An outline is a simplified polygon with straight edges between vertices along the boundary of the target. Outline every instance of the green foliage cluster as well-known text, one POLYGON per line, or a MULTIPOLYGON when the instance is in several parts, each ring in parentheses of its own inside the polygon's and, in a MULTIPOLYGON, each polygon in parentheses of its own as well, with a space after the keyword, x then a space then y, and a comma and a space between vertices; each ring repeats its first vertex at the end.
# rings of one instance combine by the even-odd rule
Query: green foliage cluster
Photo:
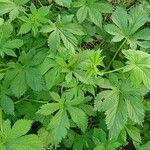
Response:
POLYGON ((128 6, 121 5, 127 3, 125 1, 115 6, 111 1, 101 0, 0 0, 0 150, 65 150, 119 150, 126 149, 130 146, 137 150, 150 150, 150 53, 150 5, 149 1, 142 1, 137 4, 131 5, 128 1, 128 6))

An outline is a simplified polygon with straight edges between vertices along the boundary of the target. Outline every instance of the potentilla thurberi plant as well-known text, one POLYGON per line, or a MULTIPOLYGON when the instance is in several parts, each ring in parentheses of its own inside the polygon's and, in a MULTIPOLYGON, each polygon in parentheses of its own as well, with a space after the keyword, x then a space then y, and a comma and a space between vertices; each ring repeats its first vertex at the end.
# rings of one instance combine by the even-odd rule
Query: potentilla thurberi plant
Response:
POLYGON ((150 53, 150 4, 148 0, 142 0, 138 2, 122 0, 120 2, 108 0, 0 0, 0 150, 104 150, 127 150, 131 149, 142 150, 150 150, 150 53))

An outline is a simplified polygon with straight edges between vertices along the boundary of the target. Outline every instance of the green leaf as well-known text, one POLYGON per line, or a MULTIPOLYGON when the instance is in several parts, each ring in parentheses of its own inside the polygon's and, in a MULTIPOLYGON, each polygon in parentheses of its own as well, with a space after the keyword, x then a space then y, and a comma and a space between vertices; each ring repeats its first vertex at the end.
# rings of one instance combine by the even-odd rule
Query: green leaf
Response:
POLYGON ((4 21, 4 19, 2 18, 0 18, 0 26, 3 25, 4 21))
POLYGON ((11 11, 15 8, 15 4, 10 0, 1 0, 0 3, 0 15, 2 15, 11 11))
POLYGON ((39 29, 42 25, 43 24, 44 24, 50 21, 46 18, 46 16, 49 12, 49 7, 45 6, 43 6, 38 9, 33 5, 35 4, 31 4, 30 10, 31 12, 32 13, 26 16, 22 16, 18 18, 20 19, 24 22, 21 26, 19 32, 19 34, 23 34, 28 33, 31 29, 35 38, 35 36, 36 36, 40 29, 39 29))
MULTIPOLYGON (((8 48, 9 49, 5 48, 3 50, 4 53, 10 56, 17 57, 14 51, 8 48)), ((3 54, 2 57, 4 57, 3 54)))
POLYGON ((75 36, 71 33, 69 32, 64 31, 66 30, 61 30, 60 35, 61 38, 65 47, 73 53, 75 53, 74 47, 77 46, 78 41, 77 40, 75 36))
POLYGON ((145 40, 149 40, 150 42, 150 29, 146 28, 142 30, 141 30, 138 32, 134 34, 134 38, 136 39, 145 40))
POLYGON ((99 13, 99 9, 98 9, 94 7, 95 8, 91 7, 89 9, 89 17, 91 21, 92 22, 98 26, 101 27, 102 25, 102 15, 99 13))
POLYGON ((132 140, 140 143, 141 141, 140 130, 136 127, 129 125, 126 127, 126 130, 129 135, 132 139, 132 140))
POLYGON ((31 127, 32 121, 28 120, 19 120, 16 122, 15 123, 13 126, 10 135, 11 133, 11 138, 15 138, 13 139, 20 137, 24 135, 29 131, 31 127))
POLYGON ((107 24, 109 25, 105 25, 104 27, 106 31, 110 34, 115 35, 115 36, 118 35, 120 36, 122 33, 122 32, 118 27, 113 24, 107 24))
POLYGON ((39 139, 43 142, 44 146, 44 147, 48 147, 49 145, 50 143, 51 145, 51 136, 49 132, 44 128, 40 128, 40 130, 38 130, 38 135, 39 139))
POLYGON ((41 29, 41 32, 46 32, 44 33, 51 32, 48 39, 48 44, 51 50, 55 50, 54 51, 59 49, 61 43, 61 39, 65 47, 69 50, 74 53, 74 48, 77 46, 78 42, 77 37, 76 39, 75 35, 84 35, 83 31, 82 30, 81 26, 77 25, 79 24, 72 23, 72 20, 73 16, 71 15, 66 15, 62 17, 60 16, 58 16, 58 20, 54 23, 50 22, 50 25, 46 26, 41 29))
POLYGON ((60 43, 60 37, 59 32, 60 31, 57 30, 53 31, 50 35, 48 39, 48 45, 52 51, 57 51, 59 49, 60 43))
POLYGON ((77 14, 76 12, 77 18, 80 24, 81 23, 85 20, 85 19, 89 17, 89 20, 96 25, 100 27, 102 27, 102 13, 108 13, 112 12, 112 6, 106 2, 98 2, 94 0, 90 1, 86 0, 88 1, 84 0, 86 1, 82 0, 84 1, 80 1, 74 2, 73 6, 76 7, 80 7, 77 12, 77 14))
POLYGON ((52 135, 52 138, 53 144, 58 145, 61 141, 63 137, 64 139, 67 134, 67 130, 69 129, 70 125, 68 116, 66 110, 66 105, 64 105, 65 103, 63 99, 62 99, 58 101, 58 99, 60 99, 59 95, 53 92, 51 94, 55 101, 55 98, 58 103, 51 103, 43 105, 38 112, 39 113, 43 115, 49 115, 53 113, 56 113, 52 117, 48 126, 48 128, 50 131, 52 135), (57 127, 56 125, 57 123, 57 127))
POLYGON ((47 33, 51 32, 55 30, 55 23, 54 25, 51 21, 50 24, 51 25, 45 25, 41 28, 40 32, 47 33))
POLYGON ((103 91, 100 93, 99 94, 97 98, 96 98, 98 102, 95 103, 95 109, 99 111, 105 111, 106 117, 106 123, 109 130, 109 135, 110 139, 111 139, 118 136, 120 132, 124 127, 127 122, 127 108, 125 106, 125 102, 123 100, 119 99, 119 92, 115 89, 111 91, 109 90, 103 91), (105 99, 104 100, 104 101, 101 100, 105 99))
POLYGON ((17 49, 21 47, 23 45, 23 41, 18 39, 14 39, 16 40, 8 41, 6 42, 3 47, 3 52, 7 54, 8 55, 16 57, 16 55, 14 51, 12 49, 18 48, 17 49))
POLYGON ((32 59, 30 63, 30 66, 35 66, 39 65, 44 61, 46 56, 46 52, 44 50, 42 51, 36 52, 36 55, 34 52, 32 55, 32 59))
POLYGON ((35 68, 31 68, 31 67, 27 69, 25 73, 25 75, 26 81, 28 86, 32 88, 31 89, 35 90, 36 91, 41 91, 45 89, 45 84, 43 79, 39 71, 37 71, 39 70, 35 68))
POLYGON ((70 123, 68 114, 70 114, 71 118, 84 133, 87 128, 88 123, 88 119, 86 114, 82 109, 77 106, 78 105, 82 103, 82 101, 76 98, 72 100, 71 101, 72 97, 70 99, 70 96, 66 93, 60 98, 58 94, 54 92, 51 92, 51 96, 55 101, 56 102, 49 103, 42 106, 38 112, 39 113, 43 115, 49 115, 54 114, 51 118, 48 128, 52 134, 53 136, 53 141, 56 145, 60 143, 62 139, 66 137, 68 129, 70 128, 70 123), (56 125, 57 123, 57 127, 56 125))
POLYGON ((76 16, 77 14, 77 18, 79 22, 80 23, 81 23, 86 19, 88 11, 88 8, 85 6, 83 6, 78 10, 76 16))
POLYGON ((13 49, 15 48, 19 48, 23 45, 23 41, 19 39, 13 39, 15 40, 8 41, 5 45, 4 47, 7 48, 11 49, 9 48, 13 49))
POLYGON ((6 55, 5 54, 16 57, 16 55, 14 51, 12 50, 17 49, 18 49, 23 45, 23 41, 21 39, 17 39, 11 38, 10 37, 12 33, 13 29, 10 23, 5 23, 1 26, 0 31, 1 35, 0 38, 1 36, 0 41, 0 54, 2 58, 6 55))
POLYGON ((25 72, 24 71, 20 71, 20 73, 18 73, 12 81, 11 83, 11 87, 10 87, 13 93, 16 97, 20 97, 26 92, 28 87, 27 86, 25 78, 25 72))
POLYGON ((107 110, 105 114, 106 114, 106 121, 109 131, 109 135, 110 139, 111 139, 117 136, 124 127, 127 122, 127 110, 125 106, 124 108, 125 104, 123 101, 118 101, 117 98, 114 102, 114 106, 108 110, 107 110))
POLYGON ((116 91, 108 90, 107 90, 100 92, 96 97, 95 104, 95 108, 94 109, 98 111, 105 111, 113 104, 109 102, 111 102, 111 97, 113 99, 117 99, 117 95, 116 91), (103 101, 103 99, 106 99, 106 101, 103 101))
POLYGON ((63 30, 69 32, 73 34, 80 35, 84 35, 84 32, 82 30, 82 26, 79 25, 74 23, 70 23, 66 24, 63 28, 63 30))
POLYGON ((130 77, 134 85, 135 84, 137 86, 141 84, 143 82, 144 85, 149 89, 150 89, 150 64, 149 66, 150 62, 150 55, 148 53, 140 51, 131 50, 127 50, 125 51, 124 49, 123 53, 127 59, 128 59, 127 64, 124 68, 124 72, 128 72, 130 73, 130 77))
POLYGON ((43 105, 42 106, 40 109, 37 113, 39 113, 43 115, 49 115, 60 109, 60 104, 58 103, 52 103, 43 105))
POLYGON ((51 120, 49 125, 48 126, 49 130, 50 129, 53 136, 53 141, 55 145, 56 145, 61 142, 62 138, 66 138, 65 137, 67 134, 67 130, 68 130, 70 126, 69 119, 67 115, 66 110, 65 112, 62 108, 61 110, 59 110, 51 120))
POLYGON ((128 111, 129 118, 135 122, 141 125, 142 125, 142 123, 144 120, 144 108, 142 103, 140 99, 137 98, 139 97, 131 96, 126 96, 126 103, 128 111))
POLYGON ((132 7, 134 8, 130 10, 129 22, 130 34, 133 34, 134 33, 148 21, 148 15, 146 11, 140 6, 134 6, 136 7, 132 7))
POLYGON ((14 1, 10 0, 0 0, 0 15, 5 15, 3 14, 9 13, 9 16, 11 21, 18 17, 19 13, 23 11, 24 9, 22 6, 28 2, 30 0, 23 0, 25 1, 21 0, 20 1, 16 0, 14 1))
POLYGON ((110 90, 105 90, 99 93, 96 98, 95 103, 95 110, 100 111, 104 111, 106 115, 106 123, 109 130, 109 136, 111 139, 116 138, 117 138, 120 133, 121 130, 124 129, 128 119, 129 118, 136 123, 142 125, 142 124, 144 120, 144 108, 142 103, 143 99, 143 97, 147 92, 148 91, 144 88, 139 86, 138 88, 134 87, 130 81, 122 82, 124 81, 118 80, 118 78, 116 76, 112 75, 110 75, 109 80, 104 81, 104 87, 102 83, 102 86, 100 87, 105 88, 110 90), (110 81, 109 85, 107 82, 109 82, 110 81))
POLYGON ((150 146, 150 142, 145 143, 147 144, 142 145, 139 149, 140 150, 149 150, 150 146))
POLYGON ((70 149, 75 150, 114 150, 123 149, 127 146, 134 145, 135 149, 149 149, 149 120, 150 103, 149 99, 150 81, 150 56, 149 52, 150 44, 150 31, 149 26, 150 18, 149 3, 145 0, 135 6, 131 1, 123 0, 116 4, 113 0, 38 0, 31 1, 27 0, 0 0, 0 104, 0 150, 27 150, 62 149, 66 150, 70 149), (111 62, 111 67, 105 67, 111 62), (113 57, 114 51, 116 53, 113 57))
POLYGON ((19 14, 19 10, 17 8, 13 9, 9 14, 9 17, 11 21, 12 21, 17 18, 19 14))
POLYGON ((59 68, 52 68, 54 69, 50 69, 45 75, 45 80, 47 88, 50 89, 55 85, 58 83, 59 83, 60 76, 59 72, 59 68))
POLYGON ((100 12, 105 13, 112 13, 112 11, 113 9, 111 4, 106 2, 100 2, 94 6, 97 7, 95 6, 99 7, 100 12))
POLYGON ((57 102, 59 102, 61 99, 59 95, 60 94, 54 93, 56 92, 51 92, 50 94, 53 100, 57 102))
POLYGON ((128 15, 126 11, 126 10, 121 7, 117 7, 116 11, 112 14, 112 19, 115 24, 124 31, 127 29, 128 23, 128 15))
POLYGON ((114 42, 119 42, 124 39, 126 39, 127 43, 128 44, 129 44, 132 49, 136 49, 138 45, 144 48, 148 48, 150 47, 149 36, 149 31, 148 29, 144 29, 138 32, 139 28, 145 24, 148 20, 148 16, 145 10, 140 6, 134 6, 128 14, 124 8, 120 7, 116 7, 118 8, 113 13, 111 18, 115 25, 109 24, 105 26, 104 27, 106 31, 110 34, 114 35, 113 39, 111 40, 114 42))
POLYGON ((31 135, 32 134, 24 136, 23 136, 15 140, 15 142, 13 141, 12 143, 8 143, 7 145, 8 149, 18 150, 22 149, 27 150, 44 150, 44 148, 41 141, 39 139, 36 135, 31 135))
POLYGON ((18 33, 19 34, 23 34, 27 33, 31 30, 31 26, 29 24, 25 23, 23 24, 22 24, 18 33))
POLYGON ((0 79, 1 81, 4 77, 5 73, 0 73, 0 79))
POLYGON ((72 2, 72 0, 55 0, 56 3, 63 6, 67 7, 71 7, 70 6, 72 2))
POLYGON ((82 109, 75 107, 69 107, 68 110, 70 114, 72 119, 83 132, 86 132, 84 131, 88 128, 87 127, 88 122, 87 117, 85 113, 82 109))
POLYGON ((5 113, 9 114, 14 115, 14 104, 12 100, 12 99, 7 96, 2 96, 0 101, 1 105, 1 106, 3 109, 5 113))
POLYGON ((30 130, 32 121, 26 120, 20 120, 16 121, 12 128, 11 128, 10 124, 10 120, 9 122, 8 120, 3 122, 3 132, 1 129, 0 134, 0 138, 3 142, 2 145, 3 149, 7 149, 20 150, 20 149, 27 150, 44 150, 42 143, 36 135, 32 134, 24 135, 30 130))

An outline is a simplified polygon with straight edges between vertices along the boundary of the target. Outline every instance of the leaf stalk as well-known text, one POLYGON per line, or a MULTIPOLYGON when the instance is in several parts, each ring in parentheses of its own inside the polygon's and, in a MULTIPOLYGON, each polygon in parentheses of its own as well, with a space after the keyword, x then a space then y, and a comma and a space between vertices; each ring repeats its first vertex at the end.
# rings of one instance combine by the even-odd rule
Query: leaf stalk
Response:
POLYGON ((124 40, 116 52, 108 65, 105 70, 105 71, 108 70, 113 62, 120 51, 126 42, 126 40, 124 40))

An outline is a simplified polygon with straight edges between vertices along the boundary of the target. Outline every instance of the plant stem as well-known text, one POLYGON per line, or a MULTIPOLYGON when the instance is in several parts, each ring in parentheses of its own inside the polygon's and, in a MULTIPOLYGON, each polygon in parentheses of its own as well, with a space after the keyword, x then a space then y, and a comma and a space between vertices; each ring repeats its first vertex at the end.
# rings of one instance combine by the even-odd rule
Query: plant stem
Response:
POLYGON ((6 64, 0 64, 0 67, 8 67, 8 65, 6 64))
MULTIPOLYGON (((22 11, 27 17, 28 15, 29 14, 25 12, 27 11, 22 11)), ((20 17, 20 19, 21 19, 21 18, 20 17)), ((23 21, 23 20, 22 19, 22 21, 23 21)))
POLYGON ((12 67, 8 67, 8 68, 1 69, 0 72, 0 73, 6 71, 10 69, 12 67))
POLYGON ((3 121, 2 114, 2 108, 0 108, 0 131, 3 131, 3 122, 2 119, 3 121))
POLYGON ((41 7, 43 7, 43 5, 40 0, 37 0, 41 7))
POLYGON ((31 99, 26 99, 29 101, 37 103, 41 103, 44 104, 48 102, 46 101, 42 101, 31 99))
POLYGON ((28 94, 27 96, 22 98, 14 103, 15 104, 17 104, 25 100, 30 96, 28 94))
POLYGON ((103 73, 103 75, 108 74, 122 70, 124 67, 123 67, 113 70, 108 71, 103 73))
POLYGON ((22 98, 24 99, 20 99, 20 100, 15 102, 14 104, 17 104, 23 101, 28 101, 37 103, 41 103, 44 104, 48 102, 46 101, 41 101, 32 99, 22 98))
POLYGON ((120 51, 123 46, 126 42, 126 40, 124 40, 122 44, 120 46, 116 52, 108 65, 105 70, 105 71, 109 69, 114 60, 120 51))

